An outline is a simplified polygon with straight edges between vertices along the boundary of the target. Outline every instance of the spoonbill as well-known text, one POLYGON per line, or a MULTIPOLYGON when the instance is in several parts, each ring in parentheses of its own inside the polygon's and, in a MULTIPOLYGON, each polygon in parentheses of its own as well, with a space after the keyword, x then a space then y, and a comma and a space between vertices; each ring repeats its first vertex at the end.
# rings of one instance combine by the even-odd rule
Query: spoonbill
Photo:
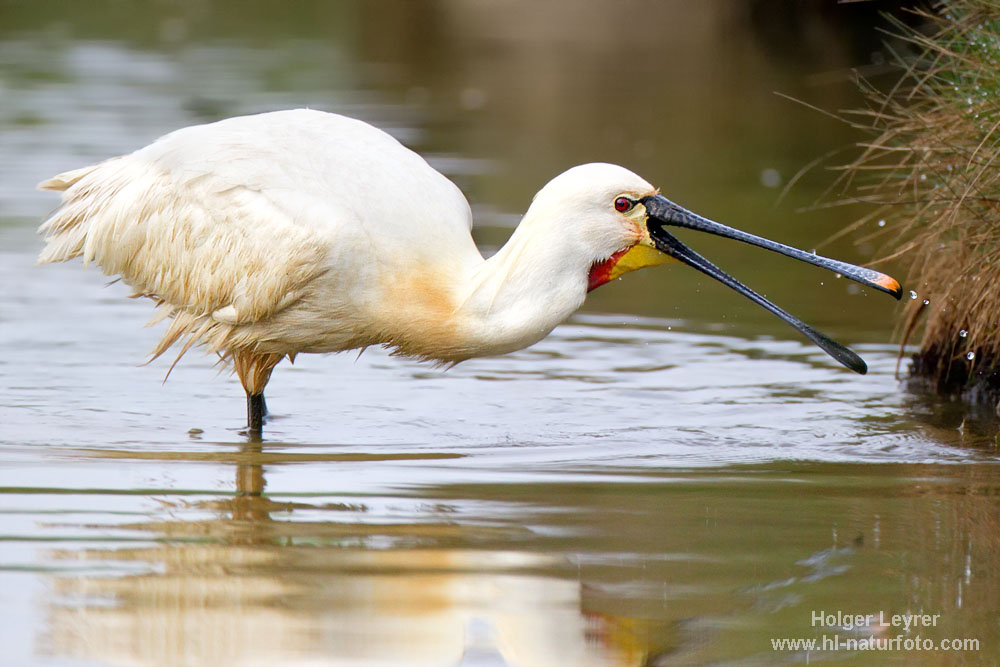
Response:
POLYGON ((868 369, 859 355, 828 338, 731 277, 669 233, 668 227, 688 228, 742 241, 824 268, 899 298, 901 285, 887 274, 809 253, 708 220, 668 200, 648 182, 623 167, 601 163, 579 165, 555 177, 539 191, 506 245, 485 260, 471 238, 472 212, 459 188, 388 134, 361 121, 335 114, 303 109, 245 116, 179 129, 134 152, 61 174, 40 184, 40 189, 62 191, 61 204, 39 228, 46 242, 39 263, 79 258, 123 279, 136 295, 151 298, 159 308, 152 321, 171 320, 150 359, 182 342, 176 361, 195 343, 231 362, 247 395, 248 431, 260 435, 265 412, 264 391, 275 365, 300 353, 340 352, 379 344, 410 358, 447 363, 510 352, 537 343, 581 306, 588 291, 641 267, 680 261, 712 277, 782 318, 843 365, 863 375, 868 369))

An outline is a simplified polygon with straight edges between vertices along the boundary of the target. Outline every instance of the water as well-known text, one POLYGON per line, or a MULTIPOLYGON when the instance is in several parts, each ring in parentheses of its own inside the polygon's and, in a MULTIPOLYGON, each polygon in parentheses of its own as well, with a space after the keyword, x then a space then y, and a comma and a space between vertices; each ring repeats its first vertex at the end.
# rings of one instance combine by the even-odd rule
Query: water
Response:
MULTIPOLYGON (((0 281, 0 640, 8 665, 443 664, 607 665, 853 661, 868 664, 994 663, 998 653, 998 476, 996 416, 904 390, 896 378, 892 300, 776 257, 688 234, 691 244, 795 313, 858 350, 870 365, 868 376, 852 375, 769 315, 683 268, 649 270, 595 291, 584 310, 538 345, 506 357, 469 361, 446 372, 370 350, 361 356, 303 356, 278 368, 267 392, 272 418, 263 443, 248 443, 239 431, 245 410, 239 383, 210 359, 190 352, 163 384, 169 359, 142 366, 160 331, 141 328, 153 309, 78 263, 37 268, 35 226, 55 202, 32 185, 54 173, 132 149, 175 127, 238 113, 306 104, 368 118, 420 150, 466 189, 480 221, 476 234, 487 253, 502 242, 537 187, 567 165, 590 159, 617 159, 662 186, 667 196, 722 221, 809 248, 843 224, 842 212, 794 213, 825 188, 824 176, 802 179, 779 206, 760 174, 771 169, 786 182, 803 163, 845 141, 839 131, 769 95, 771 90, 836 97, 828 107, 847 106, 848 89, 804 85, 807 73, 838 71, 823 53, 770 55, 746 30, 721 42, 708 38, 730 24, 710 12, 669 4, 678 43, 646 42, 641 60, 610 35, 601 9, 583 11, 559 48, 550 48, 536 16, 517 4, 514 28, 480 5, 438 5, 438 14, 399 15, 364 4, 303 3, 301 13, 276 15, 262 2, 230 15, 210 7, 197 16, 163 6, 141 21, 115 3, 102 26, 85 13, 57 19, 15 2, 0 5, 0 281), (878 625, 879 614, 939 614, 922 638, 976 638, 980 649, 957 653, 773 651, 770 639, 917 635, 878 625), (619 96, 654 74, 663 90, 646 103, 622 107, 619 96), (873 614, 874 624, 849 630, 812 617, 817 613, 873 614), (435 39, 406 41, 407 25, 415 21, 435 39), (663 91, 691 90, 691 97, 667 102, 663 91), (583 62, 578 78, 554 76, 583 62), (692 52, 689 70, 669 64, 692 52)), ((858 261, 874 250, 843 243, 821 252, 858 261)))

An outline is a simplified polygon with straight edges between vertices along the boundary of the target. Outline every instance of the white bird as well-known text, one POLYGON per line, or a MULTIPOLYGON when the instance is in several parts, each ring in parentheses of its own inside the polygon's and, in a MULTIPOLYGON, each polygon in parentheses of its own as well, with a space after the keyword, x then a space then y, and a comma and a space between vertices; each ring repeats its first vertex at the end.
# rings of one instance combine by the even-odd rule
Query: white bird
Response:
POLYGON ((634 269, 680 260, 719 280, 781 317, 847 367, 864 374, 866 366, 857 355, 812 329, 726 274, 665 231, 666 226, 689 227, 751 243, 834 271, 900 298, 900 284, 885 274, 803 252, 702 218, 665 199, 651 184, 622 167, 609 164, 578 165, 553 179, 537 193, 521 222, 501 250, 485 261, 471 238, 472 212, 459 188, 382 130, 352 118, 311 110, 292 110, 241 117, 180 129, 135 152, 62 174, 40 184, 41 189, 62 191, 62 204, 39 228, 46 241, 40 264, 79 257, 124 280, 137 295, 152 298, 159 309, 153 321, 171 320, 152 355, 153 359, 184 339, 178 359, 195 343, 231 361, 247 394, 249 431, 260 434, 264 411, 263 392, 275 365, 302 352, 335 352, 382 344, 400 355, 447 363, 515 351, 539 341, 581 306, 588 291, 634 269))

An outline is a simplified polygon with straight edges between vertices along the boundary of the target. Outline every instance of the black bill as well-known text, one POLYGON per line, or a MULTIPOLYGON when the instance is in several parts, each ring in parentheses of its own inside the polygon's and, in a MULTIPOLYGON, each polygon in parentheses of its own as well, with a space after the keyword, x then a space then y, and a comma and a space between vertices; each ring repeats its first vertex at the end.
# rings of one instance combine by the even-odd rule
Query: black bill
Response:
POLYGON ((857 354, 812 328, 729 275, 687 246, 665 230, 665 226, 684 227, 707 232, 758 246, 839 273, 844 277, 885 292, 899 299, 903 293, 899 283, 888 275, 866 268, 816 255, 726 226, 697 215, 675 204, 661 195, 654 195, 640 199, 648 214, 647 226, 652 239, 659 250, 689 265, 721 282, 765 308, 794 327, 840 363, 854 371, 864 375, 867 371, 867 365, 857 354))

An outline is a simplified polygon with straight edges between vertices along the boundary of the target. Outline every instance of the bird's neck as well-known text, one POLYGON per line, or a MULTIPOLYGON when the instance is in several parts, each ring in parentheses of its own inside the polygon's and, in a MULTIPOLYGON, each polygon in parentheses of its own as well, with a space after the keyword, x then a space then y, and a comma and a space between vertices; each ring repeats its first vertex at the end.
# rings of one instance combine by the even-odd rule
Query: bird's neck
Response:
POLYGON ((585 248, 578 247, 559 232, 561 226, 548 220, 542 224, 532 218, 529 211, 506 244, 493 256, 473 267, 467 281, 461 288, 459 312, 469 340, 474 341, 478 348, 475 356, 501 354, 526 347, 542 339, 583 304, 588 288, 588 273, 592 262, 585 248))

